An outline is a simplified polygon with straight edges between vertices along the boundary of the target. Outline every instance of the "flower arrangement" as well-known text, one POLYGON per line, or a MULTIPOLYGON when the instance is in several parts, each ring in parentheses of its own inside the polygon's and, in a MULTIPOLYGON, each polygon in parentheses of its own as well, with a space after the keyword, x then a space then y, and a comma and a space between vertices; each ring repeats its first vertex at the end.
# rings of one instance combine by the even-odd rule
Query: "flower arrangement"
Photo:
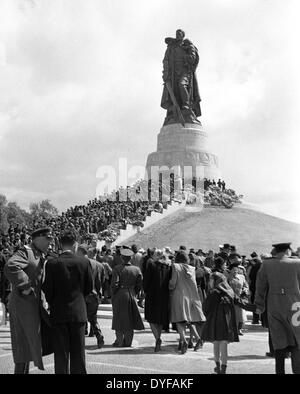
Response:
POLYGON ((112 230, 113 229, 106 229, 98 234, 98 238, 100 241, 104 241, 110 243, 114 242, 117 238, 118 237, 118 233, 117 232, 112 230))
POLYGON ((139 220, 134 220, 136 221, 133 221, 130 223, 134 226, 140 227, 144 227, 144 223, 143 222, 139 220))
POLYGON ((204 196, 204 202, 212 206, 222 206, 228 209, 233 208, 234 204, 241 203, 241 201, 243 197, 242 195, 237 195, 235 191, 231 189, 225 190, 226 191, 222 191, 216 186, 211 186, 205 191, 204 196))

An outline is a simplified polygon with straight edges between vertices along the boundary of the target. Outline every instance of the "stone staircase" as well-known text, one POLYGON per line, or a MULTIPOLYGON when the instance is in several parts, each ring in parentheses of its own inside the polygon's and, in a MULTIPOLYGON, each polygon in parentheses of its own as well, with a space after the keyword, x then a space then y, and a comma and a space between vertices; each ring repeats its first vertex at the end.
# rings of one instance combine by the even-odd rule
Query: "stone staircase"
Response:
MULTIPOLYGON (((163 209, 163 213, 152 211, 151 216, 147 216, 145 222, 143 222, 144 226, 142 227, 132 225, 127 223, 126 230, 120 230, 120 234, 116 240, 108 246, 111 247, 124 243, 126 240, 140 232, 141 232, 150 226, 154 224, 172 214, 181 208, 185 206, 185 201, 181 202, 172 201, 171 203, 167 205, 167 208, 163 209)), ((106 244, 105 241, 98 241, 97 246, 99 249, 106 244)))

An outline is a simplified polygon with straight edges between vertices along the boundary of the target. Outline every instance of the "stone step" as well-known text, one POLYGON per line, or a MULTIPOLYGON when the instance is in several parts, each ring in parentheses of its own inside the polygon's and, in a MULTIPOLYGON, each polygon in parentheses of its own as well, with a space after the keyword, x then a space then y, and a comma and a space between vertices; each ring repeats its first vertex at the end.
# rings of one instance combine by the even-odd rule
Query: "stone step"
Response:
MULTIPOLYGON (((172 201, 170 205, 169 203, 166 208, 164 208, 162 213, 154 211, 152 211, 150 216, 147 216, 145 221, 143 222, 144 226, 142 227, 137 227, 127 223, 126 230, 120 230, 120 234, 114 242, 110 244, 110 247, 113 247, 117 245, 123 244, 125 241, 138 233, 143 231, 150 226, 165 218, 185 206, 185 201, 180 202, 172 201)), ((98 239, 97 246, 99 249, 106 244, 105 241, 99 241, 98 239)))

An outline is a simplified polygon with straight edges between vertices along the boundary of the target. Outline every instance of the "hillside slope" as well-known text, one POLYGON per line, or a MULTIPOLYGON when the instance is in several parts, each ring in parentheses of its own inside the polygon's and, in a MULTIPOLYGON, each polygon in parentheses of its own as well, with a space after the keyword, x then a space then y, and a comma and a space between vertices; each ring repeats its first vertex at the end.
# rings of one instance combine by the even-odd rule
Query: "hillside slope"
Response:
POLYGON ((246 208, 241 205, 231 209, 207 207, 200 212, 190 213, 182 209, 153 225, 144 231, 128 239, 125 243, 129 245, 135 243, 140 247, 146 248, 155 246, 159 248, 166 246, 176 249, 181 245, 185 245, 189 248, 202 249, 206 251, 210 248, 218 252, 218 244, 229 243, 236 246, 238 251, 243 254, 248 254, 255 250, 260 253, 270 253, 272 243, 287 242, 292 242, 292 247, 296 249, 300 244, 300 224, 291 222, 250 209, 246 208))

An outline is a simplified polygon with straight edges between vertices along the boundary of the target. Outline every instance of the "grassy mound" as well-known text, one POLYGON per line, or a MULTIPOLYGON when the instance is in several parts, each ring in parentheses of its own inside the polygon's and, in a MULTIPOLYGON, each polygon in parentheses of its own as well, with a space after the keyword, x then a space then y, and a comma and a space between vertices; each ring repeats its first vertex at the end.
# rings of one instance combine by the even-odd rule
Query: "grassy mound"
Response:
POLYGON ((218 251, 218 244, 229 243, 236 246, 238 251, 243 254, 248 254, 255 250, 259 253, 270 253, 272 243, 287 242, 292 242, 292 246, 295 250, 300 244, 300 224, 291 222, 250 209, 244 207, 241 205, 229 209, 218 207, 206 207, 201 212, 191 213, 182 209, 169 216, 129 239, 123 243, 130 244, 135 243, 140 247, 146 248, 155 246, 160 248, 168 246, 175 250, 181 245, 185 245, 189 248, 218 251))

